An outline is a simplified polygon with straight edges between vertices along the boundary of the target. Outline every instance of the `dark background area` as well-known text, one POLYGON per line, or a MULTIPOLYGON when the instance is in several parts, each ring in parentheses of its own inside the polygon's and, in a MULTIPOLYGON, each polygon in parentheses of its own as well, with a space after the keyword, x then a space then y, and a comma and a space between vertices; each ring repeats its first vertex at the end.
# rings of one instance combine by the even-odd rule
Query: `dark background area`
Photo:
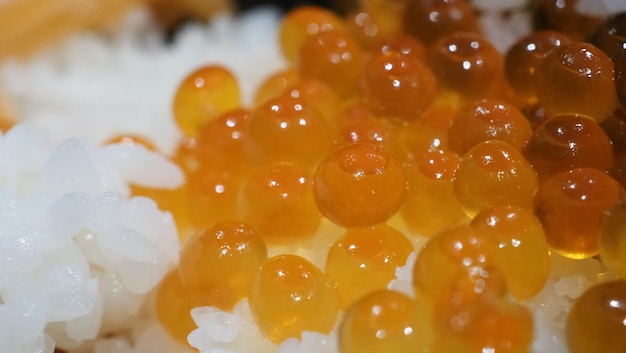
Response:
POLYGON ((237 2, 241 10, 246 10, 257 6, 266 5, 274 5, 279 7, 286 11, 294 7, 304 5, 314 5, 327 7, 331 7, 333 1, 329 0, 305 1, 283 0, 276 0, 272 1, 268 0, 238 0, 237 2))

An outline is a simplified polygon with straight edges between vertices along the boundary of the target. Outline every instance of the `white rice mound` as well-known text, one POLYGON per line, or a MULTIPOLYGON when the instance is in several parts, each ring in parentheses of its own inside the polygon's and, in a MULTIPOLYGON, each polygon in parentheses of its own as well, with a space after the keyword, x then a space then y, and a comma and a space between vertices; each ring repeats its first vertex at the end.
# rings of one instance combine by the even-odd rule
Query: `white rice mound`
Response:
POLYGON ((175 187, 183 182, 181 171, 165 158, 140 146, 117 145, 98 147, 88 144, 85 140, 73 138, 56 147, 44 131, 24 125, 17 125, 0 138, 0 338, 3 352, 53 352, 55 347, 70 350, 107 332, 118 334, 130 328, 129 324, 139 312, 146 296, 161 280, 168 269, 176 263, 180 246, 175 225, 170 214, 159 210, 153 200, 142 197, 128 198, 128 182, 149 185, 159 184, 165 187, 175 187), (159 169, 162 174, 151 174, 146 171, 159 169), (145 169, 139 172, 134 165, 142 165, 145 169))
MULTIPOLYGON (((249 104, 255 87, 268 75, 285 66, 276 41, 279 13, 266 7, 238 18, 220 17, 208 25, 195 24, 185 28, 172 45, 164 46, 156 28, 143 8, 131 14, 117 30, 107 33, 78 35, 27 62, 4 62, 0 67, 0 90, 13 104, 11 108, 22 122, 0 137, 0 351, 15 353, 51 353, 57 348, 72 353, 190 352, 170 338, 157 321, 151 308, 154 287, 176 263, 180 246, 171 214, 158 208, 151 199, 140 197, 129 198, 129 183, 173 189, 184 181, 181 171, 161 155, 139 146, 113 145, 103 147, 98 144, 119 133, 136 133, 146 136, 164 152, 172 152, 180 135, 171 117, 172 94, 183 77, 202 64, 225 64, 239 79, 244 102, 249 104)), ((190 313, 199 327, 189 335, 189 343, 203 353, 337 353, 336 329, 328 335, 306 332, 277 346, 264 339, 252 319, 247 301, 243 299, 231 314, 209 307, 196 308, 190 313)), ((526 304, 533 311, 536 325, 535 353, 567 353, 562 335, 565 317, 573 302, 585 289, 608 276, 597 260, 573 261, 554 255, 551 279, 542 292, 526 304)), ((528 14, 523 11, 524 1, 474 0, 474 4, 482 10, 481 24, 500 50, 505 50, 520 36, 530 32, 528 14), (494 6, 513 11, 506 23, 500 13, 486 10, 494 6)), ((389 288, 412 295, 411 273, 416 254, 411 255, 406 266, 399 268, 389 288)), ((322 268, 326 250, 316 250, 314 241, 298 251, 322 268)), ((341 231, 326 221, 320 231, 328 237, 336 237, 341 231)), ((274 248, 273 254, 292 250, 274 248)))
POLYGON ((185 28, 175 43, 166 47, 145 9, 137 9, 116 30, 105 34, 83 34, 72 38, 28 61, 4 62, 0 68, 0 92, 6 97, 12 111, 21 122, 0 138, 0 351, 15 353, 53 352, 56 348, 70 352, 133 353, 183 352, 191 350, 172 340, 155 319, 152 304, 153 290, 167 272, 176 264, 180 247, 177 231, 170 213, 159 210, 152 199, 141 197, 129 198, 129 183, 150 187, 175 188, 184 182, 182 172, 164 156, 139 146, 120 145, 98 146, 104 141, 119 133, 136 133, 146 136, 163 151, 171 153, 181 135, 172 121, 170 110, 173 93, 183 77, 200 65, 210 63, 226 65, 239 77, 243 100, 248 104, 253 90, 265 76, 284 65, 274 39, 279 12, 265 9, 241 18, 220 17, 209 26, 195 25, 185 28))
POLYGON ((172 152, 180 135, 171 115, 172 95, 184 77, 200 66, 208 64, 223 64, 238 77, 244 103, 250 103, 254 88, 269 74, 285 66, 275 38, 280 14, 275 9, 263 8, 240 18, 225 16, 218 17, 209 25, 195 24, 185 27, 172 44, 165 46, 162 37, 146 10, 141 8, 133 12, 113 31, 107 34, 97 33, 75 36, 28 62, 8 62, 0 67, 0 94, 5 93, 14 104, 13 109, 21 121, 45 129, 56 142, 80 135, 93 143, 102 142, 119 132, 137 133, 150 137, 162 151, 172 152))

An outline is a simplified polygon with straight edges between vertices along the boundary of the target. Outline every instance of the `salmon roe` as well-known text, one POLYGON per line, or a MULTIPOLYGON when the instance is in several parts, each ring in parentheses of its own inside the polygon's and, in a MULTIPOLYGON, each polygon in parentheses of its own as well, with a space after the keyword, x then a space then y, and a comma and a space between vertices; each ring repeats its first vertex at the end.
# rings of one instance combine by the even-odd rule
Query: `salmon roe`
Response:
POLYGON ((297 66, 302 77, 319 80, 329 85, 341 98, 347 98, 354 95, 360 76, 362 75, 365 64, 365 55, 364 51, 354 39, 346 33, 337 31, 325 31, 312 36, 305 41, 300 50, 300 56, 297 66))
POLYGON ((339 329, 339 349, 341 353, 383 353, 390 352, 405 353, 418 351, 426 347, 430 336, 430 326, 426 310, 414 300, 403 294, 387 290, 372 292, 354 303, 346 312, 339 329))
POLYGON ((503 79, 503 60, 501 54, 485 39, 478 34, 463 32, 459 32, 441 38, 430 47, 428 55, 428 60, 438 80, 444 88, 458 94, 465 99, 475 99, 487 97, 494 97, 503 79))
POLYGON ((394 278, 396 268, 404 265, 413 249, 411 242, 400 232, 384 224, 375 226, 350 229, 330 247, 326 260, 325 272, 337 286, 341 307, 345 308, 361 297, 376 290, 386 288, 387 284, 394 278))
POLYGON ((473 10, 467 0, 418 0, 409 2, 404 23, 407 31, 415 36, 428 45, 440 38, 446 35, 461 31, 472 32, 478 31, 478 24, 473 10))
POLYGON ((304 258, 294 255, 280 255, 269 259, 263 264, 260 271, 254 280, 250 305, 253 316, 257 324, 266 337, 275 343, 279 343, 290 337, 298 337, 303 330, 327 333, 334 327, 338 314, 338 297, 335 289, 324 273, 314 265, 304 258))
POLYGON ((365 48, 371 48, 379 39, 392 35, 401 31, 402 25, 401 21, 403 6, 399 2, 393 1, 367 1, 362 8, 352 11, 346 15, 346 20, 349 31, 359 42, 365 48))
POLYGON ((509 143, 520 150, 533 133, 530 124, 524 115, 516 108, 507 102, 493 99, 482 99, 468 104, 460 111, 458 116, 453 121, 448 131, 448 136, 450 148, 455 152, 460 155, 464 154, 477 143, 493 139, 504 141, 509 143))
POLYGON ((595 286, 586 291, 574 304, 568 316, 566 329, 567 345, 571 353, 582 353, 603 352, 614 353, 623 352, 626 348, 626 342, 624 338, 626 334, 626 281, 622 280, 604 283, 595 286))
POLYGON ((605 171, 609 169, 613 161, 613 150, 608 136, 596 122, 583 116, 568 114, 552 118, 536 129, 523 149, 523 154, 533 167, 541 180, 545 181, 556 174, 576 168, 587 167, 605 171))
POLYGON ((238 108, 240 104, 240 95, 239 86, 236 78, 230 71, 223 67, 210 65, 202 67, 191 73, 183 80, 175 94, 173 105, 173 113, 176 121, 183 133, 189 136, 195 136, 199 127, 204 123, 228 111, 238 108))
POLYGON ((558 47, 562 45, 571 43, 571 39, 561 32, 553 31, 538 31, 518 40, 507 52, 505 58, 505 73, 508 80, 512 87, 525 104, 530 104, 537 101, 536 91, 534 83, 534 78, 537 73, 537 70, 543 59, 551 52, 558 47))
MULTIPOLYGON (((159 200, 159 206, 173 212, 181 232, 194 235, 184 240, 177 269, 167 275, 156 292, 156 314, 168 332, 182 342, 194 327, 188 312, 195 306, 212 305, 229 312, 239 300, 247 298, 254 321, 263 336, 276 345, 309 331, 338 335, 339 352, 532 352, 535 328, 542 328, 528 310, 570 280, 559 281, 559 261, 602 261, 600 279, 626 278, 626 215, 623 188, 626 183, 626 105, 626 53, 619 49, 622 15, 617 15, 590 32, 597 20, 578 13, 574 1, 539 0, 528 5, 535 13, 538 27, 549 28, 517 40, 504 55, 480 33, 475 11, 468 0, 354 0, 344 17, 318 7, 301 7, 284 16, 278 39, 288 66, 261 83, 250 106, 243 105, 236 77, 222 66, 206 65, 183 79, 173 101, 174 119, 184 135, 172 160, 185 172, 185 185, 159 200), (594 45, 577 41, 593 31, 594 45), (415 249, 418 253, 413 266, 406 266, 415 249)), ((577 299, 569 286, 564 306, 574 302, 564 333, 571 353, 624 351, 623 280, 596 285, 577 299)), ((156 191, 142 191, 157 199, 156 191)))
POLYGON ((426 57, 426 50, 423 44, 413 36, 402 33, 397 33, 389 35, 383 37, 373 44, 373 45, 370 49, 370 55, 374 55, 393 52, 409 56, 419 61, 425 61, 426 57))
POLYGON ((314 195, 317 204, 323 215, 336 224, 345 227, 365 226, 385 222, 395 214, 404 200, 406 190, 404 175, 401 168, 386 151, 372 144, 360 143, 355 143, 340 147, 329 155, 320 165, 314 177, 314 195))
POLYGON ((599 248, 600 255, 604 264, 618 277, 622 279, 626 279, 626 229, 625 225, 626 221, 626 208, 624 195, 621 195, 620 199, 615 205, 605 212, 602 218, 600 231, 599 248))
POLYGON ((453 178, 460 159, 455 153, 443 150, 427 151, 419 156, 415 156, 414 162, 409 164, 405 170, 407 181, 407 196, 399 212, 408 228, 414 233, 426 236, 432 236, 446 229, 462 223, 468 220, 454 192, 453 185, 453 178))
POLYGON ((287 95, 282 95, 266 102, 252 112, 247 125, 247 133, 249 137, 247 146, 248 152, 252 159, 259 164, 271 162, 288 161, 306 164, 313 164, 320 159, 319 155, 326 147, 329 136, 328 124, 322 112, 312 104, 300 98, 287 95))
POLYGON ((156 291, 155 302, 157 316, 160 322, 170 335, 179 341, 185 343, 190 332, 196 328, 196 326, 190 314, 191 310, 196 307, 202 305, 200 301, 193 297, 189 291, 184 287, 177 268, 168 273, 159 285, 156 291))
POLYGON ((434 98, 437 91, 435 76, 426 65, 410 56, 393 51, 386 53, 382 53, 374 57, 367 65, 361 87, 361 96, 366 106, 377 115, 398 121, 416 119, 431 102, 434 98))
POLYGON ((544 58, 539 66, 535 75, 534 84, 539 103, 545 107, 548 113, 552 115, 567 114, 580 114, 588 116, 599 122, 606 120, 617 106, 617 98, 614 80, 614 64, 606 54, 596 47, 586 43, 575 42, 557 47, 544 58))
POLYGON ((455 173, 454 180, 454 191, 465 212, 471 217, 484 210, 502 204, 511 204, 531 208, 538 185, 537 176, 534 169, 517 149, 506 141, 490 140, 477 144, 464 155, 455 173))
POLYGON ((590 168, 578 168, 558 174, 541 186, 535 200, 535 212, 543 225, 548 242, 553 249, 565 256, 575 258, 584 258, 598 255, 599 249, 600 223, 604 213, 614 206, 620 198, 621 190, 620 185, 604 172, 590 168))
POLYGON ((517 206, 507 205, 502 205, 482 211, 471 221, 470 225, 477 233, 489 236, 497 243, 498 249, 495 260, 496 266, 504 275, 508 290, 518 299, 522 300, 533 296, 540 292, 547 280, 550 272, 550 260, 548 243, 541 223, 533 214, 532 210, 517 206), (534 261, 526 261, 530 257, 534 261))
POLYGON ((414 266, 413 283, 418 296, 430 304, 435 311, 446 309, 455 295, 456 290, 463 291, 464 300, 471 300, 478 296, 486 295, 500 297, 505 293, 504 281, 495 266, 494 257, 497 250, 497 244, 488 237, 483 236, 467 225, 462 225, 442 232, 430 239, 419 254, 414 266))
POLYGON ((413 283, 418 296, 430 309, 433 316, 434 334, 433 351, 440 352, 474 351, 479 352, 491 349, 518 351, 523 352, 528 351, 533 336, 533 326, 531 314, 525 307, 509 301, 506 296, 506 285, 501 271, 498 267, 498 244, 489 235, 480 233, 469 226, 461 226, 443 232, 431 239, 417 256, 413 276, 413 283))
POLYGON ((297 61, 300 55, 300 49, 305 41, 310 37, 319 33, 333 30, 338 31, 346 31, 346 25, 342 19, 328 10, 319 7, 311 6, 303 6, 292 11, 282 20, 279 32, 279 37, 281 49, 284 57, 289 61, 293 63, 297 61))
POLYGON ((231 310, 240 299, 250 297, 253 279, 257 276, 262 264, 267 258, 267 251, 265 243, 259 233, 246 224, 238 222, 221 222, 196 234, 187 240, 180 254, 179 269, 180 278, 184 286, 201 305, 210 306, 215 306, 224 310, 231 310))
POLYGON ((263 168, 252 174, 243 188, 242 197, 247 206, 244 212, 244 218, 253 226, 260 231, 267 243, 274 244, 292 244, 314 236, 320 223, 322 216, 314 203, 312 187, 312 177, 306 169, 296 164, 280 163, 263 168))

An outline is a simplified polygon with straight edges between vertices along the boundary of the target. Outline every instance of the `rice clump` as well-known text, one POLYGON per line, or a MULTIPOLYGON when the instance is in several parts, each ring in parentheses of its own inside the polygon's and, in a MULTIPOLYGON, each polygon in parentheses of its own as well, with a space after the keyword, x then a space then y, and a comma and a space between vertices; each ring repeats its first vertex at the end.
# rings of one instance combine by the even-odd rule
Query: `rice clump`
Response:
POLYGON ((159 210, 151 199, 140 197, 128 198, 128 182, 175 188, 183 182, 181 170, 165 158, 140 146, 120 145, 95 147, 80 139, 71 139, 55 148, 47 134, 39 129, 18 125, 0 138, 0 243, 0 340, 4 352, 53 352, 55 347, 67 350, 73 349, 105 332, 120 332, 129 328, 128 320, 138 313, 146 296, 158 283, 170 267, 176 263, 180 245, 175 225, 170 214, 159 210), (152 169, 161 173, 148 173, 152 169))
POLYGON ((207 25, 186 26, 173 44, 164 45, 160 33, 144 8, 131 13, 119 28, 108 34, 81 34, 27 61, 6 61, 0 67, 0 93, 6 97, 20 123, 0 138, 0 351, 15 353, 50 353, 58 349, 73 353, 187 352, 192 351, 171 339, 155 318, 152 302, 154 289, 167 272, 176 265, 180 246, 177 231, 170 213, 159 210, 152 199, 129 196, 129 183, 146 187, 175 188, 184 183, 181 171, 163 155, 138 146, 99 144, 119 133, 136 133, 147 137, 166 153, 173 150, 181 134, 172 121, 170 110, 173 93, 182 78, 198 66, 210 63, 227 65, 239 78, 244 102, 248 104, 253 90, 268 73, 284 65, 274 39, 279 15, 275 10, 262 9, 243 18, 222 17, 207 25), (256 52, 254 66, 244 53, 256 52))

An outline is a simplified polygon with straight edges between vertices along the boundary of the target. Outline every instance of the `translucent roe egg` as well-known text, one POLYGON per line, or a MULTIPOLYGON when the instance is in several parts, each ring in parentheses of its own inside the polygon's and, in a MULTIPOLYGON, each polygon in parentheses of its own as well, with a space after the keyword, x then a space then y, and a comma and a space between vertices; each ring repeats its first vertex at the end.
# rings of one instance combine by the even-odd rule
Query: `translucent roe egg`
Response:
POLYGON ((304 258, 294 255, 278 255, 267 260, 263 265, 253 284, 253 293, 250 299, 250 307, 255 321, 263 334, 271 341, 278 344, 288 338, 293 337, 299 338, 302 330, 313 331, 328 334, 335 324, 338 314, 338 297, 335 289, 324 273, 304 258))
POLYGON ((347 98, 355 94, 358 82, 365 66, 365 54, 357 42, 350 36, 346 33, 337 31, 325 31, 312 36, 305 41, 301 47, 300 56, 296 66, 303 78, 317 79, 327 84, 342 98, 347 98))
POLYGON ((243 188, 243 195, 245 219, 254 227, 259 230, 268 244, 293 244, 311 237, 316 233, 322 217, 316 206, 313 196, 312 187, 312 176, 305 168, 293 163, 277 163, 260 169, 251 175, 243 188))
POLYGON ((496 270, 494 261, 497 248, 496 243, 487 236, 476 233, 473 228, 463 225, 446 230, 431 238, 419 253, 414 266, 413 283, 417 296, 431 307, 434 313, 443 313, 450 309, 451 300, 456 299, 468 302, 486 295, 492 298, 499 298, 504 295, 505 291, 504 283, 501 276, 496 270))
POLYGON ((476 300, 472 301, 460 301, 452 302, 449 313, 440 319, 436 328, 436 337, 430 352, 437 353, 462 352, 505 352, 526 353, 530 352, 533 339, 534 328, 532 315, 529 309, 522 305, 504 300, 491 301, 485 300, 476 300))
MULTIPOLYGON (((204 164, 213 168, 217 168, 232 171, 236 173, 242 173, 248 171, 249 167, 245 147, 246 126, 250 113, 248 109, 236 109, 225 113, 205 123, 199 127, 197 134, 194 139, 194 144, 191 149, 194 158, 197 158, 199 164, 204 164)), ((198 166, 199 169, 204 166, 198 166)))
POLYGON ((245 297, 250 298, 253 281, 267 257, 267 251, 265 243, 259 233, 246 224, 239 222, 222 222, 201 231, 189 238, 180 252, 179 273, 184 286, 199 303, 204 306, 214 306, 226 311, 231 310, 238 301, 245 297))
POLYGON ((291 63, 297 62, 302 44, 307 40, 307 38, 321 32, 334 30, 343 31, 347 31, 344 21, 339 17, 330 11, 321 7, 311 6, 301 6, 289 12, 284 18, 281 23, 279 31, 279 40, 282 53, 285 58, 291 63))
POLYGON ((186 175, 186 207, 191 225, 197 230, 211 226, 217 222, 225 221, 236 219, 239 210, 238 197, 240 191, 243 184, 242 176, 230 170, 214 168, 214 166, 202 163, 198 166, 196 170, 186 175))
POLYGON ((510 104, 504 101, 492 99, 483 99, 470 103, 461 110, 458 116, 454 119, 448 131, 449 145, 451 149, 459 155, 463 155, 472 147, 478 143, 492 139, 506 141, 520 150, 532 134, 532 129, 526 117, 516 108, 510 104))
POLYGON ((614 77, 615 79, 615 83, 619 101, 621 103, 622 107, 626 107, 626 53, 623 53, 617 57, 614 61, 615 66, 614 67, 615 73, 614 77))
POLYGON ((547 113, 544 107, 537 103, 527 105, 522 108, 523 113, 528 120, 534 132, 536 130, 548 121, 551 117, 547 113))
POLYGON ((536 129, 522 151, 527 160, 532 164, 540 179, 544 181, 558 173, 576 168, 588 167, 600 170, 608 170, 613 163, 613 151, 611 143, 606 134, 596 122, 583 116, 571 115, 561 115, 548 120, 545 124, 536 129))
POLYGON ((191 310, 196 307, 202 305, 189 292, 183 285, 177 268, 167 274, 158 286, 156 292, 155 300, 156 314, 159 321, 169 334, 180 342, 187 343, 187 337, 191 331, 197 328, 197 327, 190 314, 191 310))
POLYGON ((502 204, 508 204, 531 208, 534 196, 538 186, 538 181, 536 173, 528 162, 516 148, 507 142, 495 140, 490 140, 477 144, 464 155, 455 173, 454 182, 454 191, 465 212, 471 217, 484 210, 502 204))
POLYGON ((544 106, 548 113, 554 116, 561 114, 580 114, 588 116, 599 122, 607 118, 617 106, 617 97, 614 82, 614 65, 606 54, 591 44, 575 42, 557 47, 546 56, 539 66, 535 75, 535 90, 539 103, 544 106))
POLYGON ((566 335, 567 345, 571 353, 593 353, 597 352, 610 353, 620 353, 626 351, 626 281, 621 280, 612 282, 601 283, 589 289, 577 299, 568 315, 566 327, 566 335))
POLYGON ((596 16, 579 11, 578 0, 539 0, 533 2, 534 11, 533 22, 536 28, 556 30, 563 33, 576 40, 583 40, 587 39, 601 20, 596 16))
POLYGON ((400 32, 402 25, 401 21, 402 11, 401 7, 396 5, 392 0, 385 2, 379 2, 374 6, 366 6, 352 11, 346 15, 346 23, 349 30, 353 37, 365 48, 369 48, 378 40, 388 35, 400 32))
POLYGON ((240 93, 237 80, 231 72, 222 66, 211 65, 201 67, 190 74, 182 81, 175 93, 173 104, 173 110, 174 118, 179 127, 186 136, 195 136, 199 127, 204 123, 228 111, 234 110, 240 106, 240 93))
POLYGON ((565 35, 559 32, 553 31, 540 31, 533 33, 518 40, 507 52, 504 59, 506 77, 511 86, 522 100, 527 104, 536 102, 537 98, 535 93, 534 80, 538 66, 547 55, 556 48, 562 45, 571 43, 571 40, 565 35))
POLYGON ((326 146, 330 137, 327 121, 321 112, 312 104, 300 98, 295 98, 288 95, 282 95, 268 101, 252 111, 247 125, 248 141, 247 151, 258 164, 270 162, 285 161, 297 162, 308 165, 317 163, 319 156, 326 146))
POLYGON ((339 329, 339 353, 386 353, 390 352, 401 353, 418 352, 425 348, 430 341, 431 329, 426 311, 414 300, 403 294, 387 290, 380 290, 367 295, 350 306, 342 320, 339 329))
POLYGON ((375 56, 367 65, 361 86, 361 97, 367 107, 377 115, 396 121, 414 120, 433 100, 437 91, 437 83, 435 77, 429 68, 421 62, 407 55, 393 51, 375 56))
POLYGON ((519 301, 532 297, 542 290, 548 278, 550 271, 550 262, 549 249, 542 226, 538 219, 533 215, 531 210, 517 206, 501 205, 484 211, 475 216, 470 225, 477 233, 488 235, 496 241, 498 246, 495 259, 495 263, 498 269, 503 275, 508 289, 519 301))
POLYGON ((612 178, 622 186, 626 188, 626 153, 621 153, 617 155, 613 164, 609 170, 608 173, 612 178))
POLYGON ((358 142, 376 144, 383 148, 387 147, 392 148, 392 137, 394 133, 393 129, 388 122, 374 117, 369 110, 365 108, 363 104, 358 102, 345 108, 338 116, 338 122, 339 128, 335 140, 333 141, 335 145, 340 145, 358 142))
POLYGON ((301 80, 301 78, 297 70, 290 68, 273 74, 263 80, 256 90, 254 98, 254 106, 256 107, 264 103, 270 99, 280 95, 290 86, 301 80))
POLYGON ((447 150, 451 151, 449 147, 448 134, 449 129, 454 119, 459 113, 458 109, 453 106, 436 102, 428 107, 417 119, 401 129, 402 140, 407 147, 409 155, 419 155, 426 151, 443 150, 447 150))
POLYGON ((616 109, 610 117, 603 121, 600 125, 603 130, 611 142, 612 145, 615 152, 616 156, 620 156, 626 152, 626 111, 620 109, 616 109))
POLYGON ((403 55, 407 55, 419 61, 425 61, 426 57, 426 50, 423 44, 414 37, 405 33, 397 33, 389 35, 383 37, 373 44, 369 51, 371 55, 375 56, 378 54, 393 52, 399 53, 403 55))
POLYGON ((599 251, 600 224, 603 214, 616 204, 620 197, 621 189, 618 183, 602 171, 590 168, 580 168, 558 174, 546 182, 539 188, 535 200, 535 213, 543 225, 547 240, 552 249, 567 257, 578 259, 591 257, 597 255, 599 251))
POLYGON ((619 278, 626 279, 626 203, 623 194, 617 203, 607 211, 603 215, 601 223, 599 247, 600 255, 603 263, 619 278))
POLYGON ((196 145, 196 139, 192 137, 182 137, 179 141, 173 156, 173 159, 182 170, 186 174, 193 172, 197 170, 200 164, 199 157, 196 153, 195 147, 196 145))
POLYGON ((413 283, 419 300, 427 304, 432 314, 435 337, 431 352, 480 352, 491 351, 514 352, 527 352, 532 341, 533 331, 532 316, 526 307, 507 301, 504 277, 496 266, 497 242, 488 235, 479 233, 469 226, 460 226, 445 231, 430 239, 418 255, 414 268, 413 283))
POLYGON ((390 281, 395 278, 396 268, 405 265, 408 257, 413 250, 413 246, 405 235, 386 225, 382 224, 368 227, 351 228, 330 247, 326 261, 325 272, 337 287, 341 307, 346 308, 356 300, 373 291, 385 289, 390 281))
POLYGON ((404 200, 405 194, 405 179, 401 168, 386 151, 372 144, 360 143, 355 143, 340 147, 332 152, 321 163, 314 177, 314 195, 316 203, 321 212, 332 222, 342 227, 353 227, 370 225, 385 222, 394 215, 404 200))
POLYGON ((458 225, 468 220, 453 190, 453 178, 460 159, 455 153, 443 150, 434 150, 415 157, 415 161, 407 167, 405 173, 407 181, 407 196, 399 212, 411 232, 425 236, 432 236, 444 230, 458 225))
POLYGON ((296 70, 287 70, 271 76, 261 84, 256 93, 255 100, 255 104, 257 107, 273 98, 283 95, 290 96, 295 99, 301 99, 313 105, 327 118, 328 122, 332 125, 339 103, 339 99, 334 91, 327 85, 315 79, 302 79, 296 70))
POLYGON ((286 88, 284 94, 296 99, 302 100, 316 107, 326 118, 328 125, 333 126, 335 122, 335 117, 339 108, 340 104, 339 98, 333 90, 327 85, 315 79, 302 79, 298 82, 296 82, 286 88))
POLYGON ((408 7, 405 13, 404 25, 405 24, 406 31, 414 35, 427 45, 429 45, 442 37, 453 33, 462 31, 469 32, 478 32, 478 25, 474 11, 468 1, 464 0, 413 0, 408 2, 408 7))
POLYGON ((594 45, 602 50, 614 61, 626 50, 626 12, 620 12, 622 13, 613 14, 604 19, 596 28, 589 40, 594 45))
POLYGON ((457 93, 465 100, 474 100, 480 98, 495 96, 503 80, 503 60, 500 53, 485 39, 478 34, 459 32, 441 38, 429 48, 428 61, 440 84, 445 88, 457 93))

